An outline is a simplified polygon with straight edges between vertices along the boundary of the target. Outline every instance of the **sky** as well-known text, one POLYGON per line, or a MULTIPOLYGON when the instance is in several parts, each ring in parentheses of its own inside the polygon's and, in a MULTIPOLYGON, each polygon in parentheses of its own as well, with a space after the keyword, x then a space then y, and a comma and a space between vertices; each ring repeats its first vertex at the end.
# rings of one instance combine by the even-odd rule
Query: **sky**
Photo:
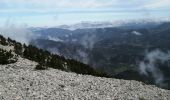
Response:
POLYGON ((170 17, 170 0, 0 0, 0 25, 6 25, 7 22, 11 22, 17 24, 22 24, 26 25, 39 27, 42 26, 53 26, 67 24, 71 24, 78 23, 84 21, 90 21, 94 22, 99 21, 101 22, 106 21, 125 20, 134 19, 155 18, 163 18, 170 17))

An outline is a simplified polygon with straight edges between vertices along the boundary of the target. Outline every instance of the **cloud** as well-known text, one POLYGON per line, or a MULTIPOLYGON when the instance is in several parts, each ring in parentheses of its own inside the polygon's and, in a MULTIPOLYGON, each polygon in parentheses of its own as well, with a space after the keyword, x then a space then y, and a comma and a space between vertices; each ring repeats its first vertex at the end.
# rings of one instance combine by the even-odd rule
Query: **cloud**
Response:
POLYGON ((0 12, 8 12, 6 11, 13 12, 42 12, 55 11, 68 10, 72 9, 73 10, 77 9, 82 10, 100 9, 104 9, 121 10, 134 10, 145 9, 149 10, 158 9, 164 7, 164 8, 170 6, 170 1, 168 0, 133 0, 129 1, 123 0, 86 0, 41 0, 41 2, 38 0, 1 0, 0 3, 0 12))
POLYGON ((170 7, 170 0, 153 0, 149 1, 149 3, 143 6, 146 8, 151 9, 169 9, 170 7))
POLYGON ((94 34, 90 35, 92 34, 88 34, 86 35, 85 35, 80 43, 86 48, 91 50, 92 49, 93 49, 95 43, 97 39, 96 40, 97 36, 94 34))
MULTIPOLYGON (((18 19, 17 22, 26 23, 33 25, 33 26, 38 23, 38 25, 43 23, 46 24, 55 24, 51 21, 52 19, 56 21, 56 15, 57 17, 57 21, 58 23, 69 22, 70 20, 66 14, 71 14, 69 15, 70 17, 72 13, 72 17, 77 17, 71 19, 76 21, 74 22, 83 21, 89 21, 93 19, 100 21, 100 20, 105 21, 109 21, 107 20, 108 18, 110 22, 116 19, 126 19, 135 18, 137 19, 143 17, 166 17, 168 13, 167 13, 170 8, 169 3, 170 5, 169 0, 0 0, 0 14, 1 14, 0 18, 3 19, 10 17, 12 17, 18 19), (60 15, 64 19, 60 20, 60 15), (168 11, 162 11, 166 9, 168 11), (97 16, 96 18, 91 16, 97 16), (44 18, 45 16, 46 20, 45 22, 44 18), (32 19, 34 20, 36 21, 32 21, 32 19), (37 19, 38 16, 38 21, 37 19)), ((2 23, 2 19, 0 22, 2 23)))
POLYGON ((30 40, 36 37, 36 35, 31 32, 27 27, 27 25, 17 25, 11 22, 10 18, 9 20, 7 20, 4 26, 5 27, 0 27, 0 34, 6 37, 8 37, 22 43, 29 44, 30 40))
POLYGON ((116 4, 117 0, 111 0, 107 1, 103 0, 41 0, 41 2, 38 0, 12 0, 14 1, 8 0, 1 0, 0 3, 0 13, 27 13, 25 12, 32 13, 56 13, 66 11, 66 12, 70 12, 70 10, 74 11, 79 10, 86 10, 86 11, 94 9, 105 8, 103 9, 108 8, 113 6, 113 4, 116 4))
POLYGON ((89 10, 99 9, 97 10, 106 10, 110 9, 116 11, 116 10, 119 11, 125 10, 123 11, 129 10, 127 11, 136 10, 153 10, 163 8, 169 8, 170 4, 170 1, 168 0, 133 0, 129 1, 123 0, 86 0, 41 0, 41 2, 38 0, 1 0, 0 3, 0 12, 32 12, 39 13, 52 11, 51 12, 57 11, 68 10, 89 10))
POLYGON ((162 70, 163 68, 168 70, 169 69, 169 65, 166 65, 169 63, 167 63, 170 59, 170 51, 166 52, 164 52, 158 49, 155 50, 150 52, 145 55, 144 61, 140 62, 139 66, 139 70, 142 75, 146 75, 148 77, 153 77, 155 79, 155 83, 160 86, 162 87, 166 86, 166 83, 164 82, 165 78, 166 77, 170 78, 168 77, 170 76, 165 76, 164 72, 166 72, 162 70))
POLYGON ((24 8, 22 7, 29 8, 93 8, 104 7, 111 6, 114 2, 115 4, 117 0, 112 0, 108 1, 102 0, 41 0, 41 2, 38 0, 12 0, 14 1, 8 0, 1 0, 0 3, 4 5, 3 8, 7 7, 8 8, 24 8))

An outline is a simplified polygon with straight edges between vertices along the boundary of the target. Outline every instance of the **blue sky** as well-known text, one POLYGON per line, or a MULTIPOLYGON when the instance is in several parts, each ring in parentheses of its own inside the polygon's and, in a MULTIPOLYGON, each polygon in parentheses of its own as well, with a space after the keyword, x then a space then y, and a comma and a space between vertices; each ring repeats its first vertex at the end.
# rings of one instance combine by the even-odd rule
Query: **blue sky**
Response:
POLYGON ((77 23, 83 21, 108 21, 121 20, 136 19, 149 18, 153 18, 170 17, 170 0, 0 0, 0 25, 4 24, 5 22, 10 20, 14 23, 19 24, 26 24, 30 26, 53 26, 65 24, 70 24, 77 23))

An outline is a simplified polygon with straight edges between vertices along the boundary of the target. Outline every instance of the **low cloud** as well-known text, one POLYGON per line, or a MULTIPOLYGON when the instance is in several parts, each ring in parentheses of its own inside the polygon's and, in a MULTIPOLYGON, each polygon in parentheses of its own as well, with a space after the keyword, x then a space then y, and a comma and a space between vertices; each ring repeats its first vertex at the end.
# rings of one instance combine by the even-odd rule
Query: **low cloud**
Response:
POLYGON ((91 49, 89 50, 93 49, 94 44, 96 43, 97 39, 96 40, 97 36, 94 34, 89 34, 85 35, 80 43, 82 44, 80 45, 82 45, 86 48, 91 49))
POLYGON ((57 42, 63 42, 65 41, 57 37, 47 36, 49 40, 51 40, 57 42))
POLYGON ((139 70, 141 74, 147 76, 147 77, 151 77, 151 75, 154 79, 155 80, 155 84, 156 84, 162 87, 166 86, 166 83, 165 85, 164 80, 166 76, 164 76, 164 72, 160 69, 163 69, 160 67, 169 67, 169 65, 165 65, 166 62, 170 60, 170 51, 166 52, 167 53, 160 51, 162 50, 157 50, 159 49, 152 51, 146 54, 144 60, 145 61, 140 62, 139 66, 139 70))
POLYGON ((78 59, 81 59, 79 60, 86 64, 89 64, 89 56, 87 52, 81 50, 77 50, 77 52, 75 52, 79 55, 78 59))
POLYGON ((8 20, 9 21, 6 21, 5 25, 0 27, 0 34, 6 37, 7 38, 8 37, 22 43, 29 44, 30 40, 36 37, 36 35, 31 32, 32 31, 28 29, 27 25, 17 25, 12 23, 8 20))

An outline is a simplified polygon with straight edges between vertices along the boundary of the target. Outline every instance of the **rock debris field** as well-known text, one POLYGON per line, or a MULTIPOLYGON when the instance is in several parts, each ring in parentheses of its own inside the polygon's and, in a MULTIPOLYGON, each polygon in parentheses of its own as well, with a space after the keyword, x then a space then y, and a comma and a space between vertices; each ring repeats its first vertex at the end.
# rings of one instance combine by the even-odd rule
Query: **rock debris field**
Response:
POLYGON ((14 63, 15 64, 4 65, 0 65, 0 100, 170 100, 170 90, 166 90, 158 88, 152 85, 147 85, 141 82, 133 81, 122 80, 110 78, 103 78, 86 75, 81 75, 74 73, 68 72, 64 72, 56 69, 40 70, 34 70, 35 66, 38 63, 27 60, 28 59, 19 58, 18 62, 14 63))

